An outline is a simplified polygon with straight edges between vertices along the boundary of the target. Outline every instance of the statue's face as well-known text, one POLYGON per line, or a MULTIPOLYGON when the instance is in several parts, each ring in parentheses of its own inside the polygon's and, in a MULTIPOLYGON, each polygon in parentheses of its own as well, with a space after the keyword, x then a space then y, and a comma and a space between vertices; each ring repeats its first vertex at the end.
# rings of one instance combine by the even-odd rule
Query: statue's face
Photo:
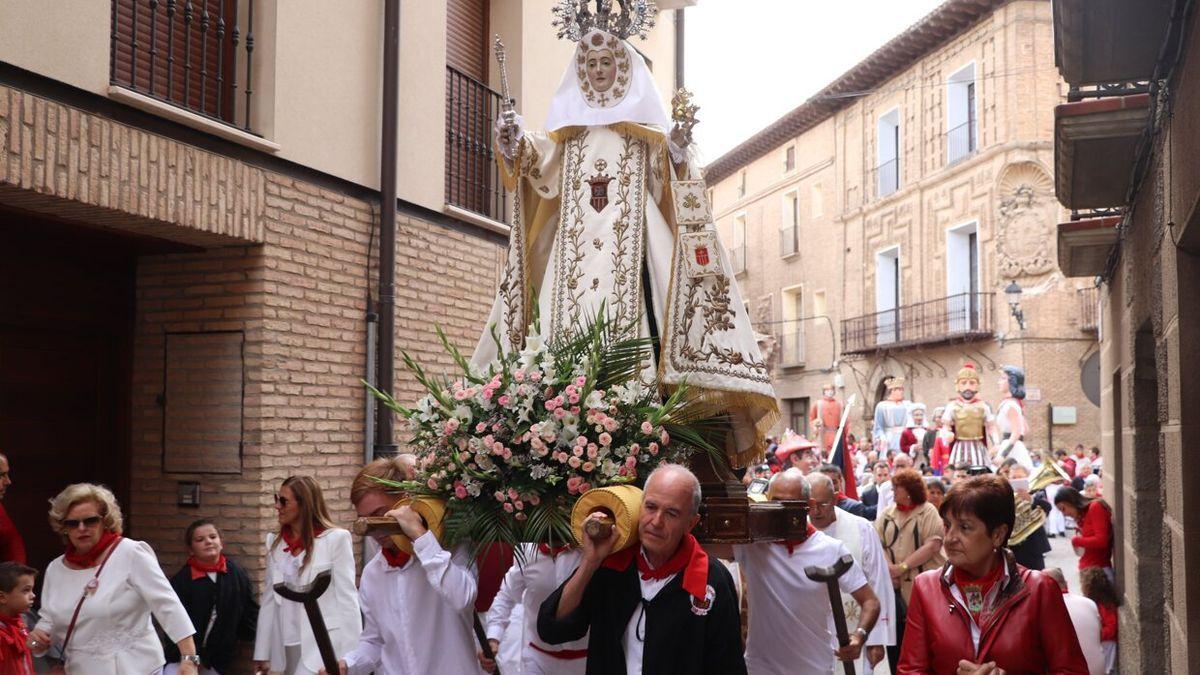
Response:
POLYGON ((924 424, 925 414, 923 410, 917 409, 913 409, 912 414, 913 420, 915 425, 921 426, 924 424))
POLYGON ((998 383, 998 388, 1001 393, 1006 395, 1010 393, 1009 379, 1007 374, 1003 374, 998 378, 997 385, 998 383))
POLYGON ((977 378, 962 378, 957 384, 957 388, 958 392, 963 399, 967 401, 972 401, 979 390, 979 382, 977 378))
POLYGON ((904 397, 904 391, 903 387, 897 387, 889 390, 888 395, 889 400, 896 402, 902 401, 904 397))
POLYGON ((586 65, 586 74, 590 85, 596 92, 607 92, 615 82, 616 72, 616 60, 612 52, 607 49, 588 51, 586 65))
POLYGON ((823 394, 825 398, 833 399, 835 395, 835 391, 831 388, 823 388, 823 394))

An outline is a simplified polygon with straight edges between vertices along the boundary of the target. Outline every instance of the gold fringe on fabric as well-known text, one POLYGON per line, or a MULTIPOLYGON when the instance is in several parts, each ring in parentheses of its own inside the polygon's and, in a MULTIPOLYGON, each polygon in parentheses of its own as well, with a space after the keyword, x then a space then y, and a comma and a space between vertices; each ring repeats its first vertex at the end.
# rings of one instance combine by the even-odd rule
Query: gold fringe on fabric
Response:
POLYGON ((779 420, 781 416, 777 400, 773 397, 755 393, 720 390, 689 385, 689 390, 685 398, 705 417, 721 415, 734 410, 744 411, 754 428, 754 439, 748 447, 740 448, 733 452, 726 451, 726 455, 732 468, 739 468, 761 462, 765 456, 765 447, 764 440, 766 435, 779 420))

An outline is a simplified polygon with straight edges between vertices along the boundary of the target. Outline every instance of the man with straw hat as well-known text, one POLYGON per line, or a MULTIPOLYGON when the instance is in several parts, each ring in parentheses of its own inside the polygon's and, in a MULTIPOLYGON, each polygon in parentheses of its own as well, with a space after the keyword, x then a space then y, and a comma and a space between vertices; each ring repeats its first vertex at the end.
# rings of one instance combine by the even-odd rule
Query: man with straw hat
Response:
MULTIPOLYGON (((540 640, 557 645, 590 635, 586 671, 589 675, 699 673, 734 675, 747 672, 742 651, 737 595, 731 576, 719 559, 709 557, 689 532, 698 524, 701 495, 699 481, 685 466, 664 463, 651 473, 646 484, 637 521, 638 543, 615 553, 611 552, 619 533, 616 527, 604 541, 583 537, 581 562, 574 575, 547 598, 540 608, 537 626, 540 640)), ((588 518, 602 518, 598 512, 588 518)))
POLYGON ((396 508, 397 498, 374 479, 400 481, 412 479, 411 464, 400 457, 376 459, 359 471, 351 486, 351 498, 359 517, 395 517, 405 536, 374 535, 382 550, 363 569, 359 589, 359 599, 363 614, 363 629, 357 645, 340 663, 342 675, 365 675, 369 673, 469 673, 478 671, 471 629, 477 583, 468 548, 462 544, 452 553, 444 550, 434 534, 442 529, 436 511, 405 504, 396 508))

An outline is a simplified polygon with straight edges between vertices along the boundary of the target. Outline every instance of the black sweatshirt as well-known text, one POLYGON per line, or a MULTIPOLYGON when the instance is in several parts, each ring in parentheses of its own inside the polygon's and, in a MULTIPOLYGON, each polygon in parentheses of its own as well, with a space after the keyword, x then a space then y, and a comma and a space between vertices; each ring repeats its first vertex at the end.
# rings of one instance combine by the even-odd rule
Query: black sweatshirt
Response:
MULTIPOLYGON (((707 614, 697 614, 693 609, 693 597, 682 588, 683 573, 676 574, 645 607, 643 675, 698 674, 737 675, 746 673, 737 595, 730 573, 716 557, 709 556, 708 585, 716 594, 707 614)), ((586 672, 590 675, 626 675, 623 639, 628 623, 643 602, 635 558, 623 572, 601 567, 588 584, 579 607, 563 619, 556 619, 557 608, 566 582, 547 598, 540 608, 537 626, 539 635, 547 644, 559 644, 584 637, 590 631, 586 672)))

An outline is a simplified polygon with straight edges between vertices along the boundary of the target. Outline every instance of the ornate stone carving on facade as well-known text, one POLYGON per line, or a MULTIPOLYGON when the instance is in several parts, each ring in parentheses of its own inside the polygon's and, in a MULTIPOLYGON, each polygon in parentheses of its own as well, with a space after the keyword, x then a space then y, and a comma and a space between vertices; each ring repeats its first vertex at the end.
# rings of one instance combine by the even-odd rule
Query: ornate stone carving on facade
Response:
POLYGON ((1057 208, 1053 196, 1051 178, 1037 165, 1027 161, 1009 166, 1003 173, 999 184, 998 233, 996 246, 999 273, 1003 278, 1011 279, 1023 276, 1038 276, 1052 271, 1055 267, 1055 240, 1053 230, 1057 208))

